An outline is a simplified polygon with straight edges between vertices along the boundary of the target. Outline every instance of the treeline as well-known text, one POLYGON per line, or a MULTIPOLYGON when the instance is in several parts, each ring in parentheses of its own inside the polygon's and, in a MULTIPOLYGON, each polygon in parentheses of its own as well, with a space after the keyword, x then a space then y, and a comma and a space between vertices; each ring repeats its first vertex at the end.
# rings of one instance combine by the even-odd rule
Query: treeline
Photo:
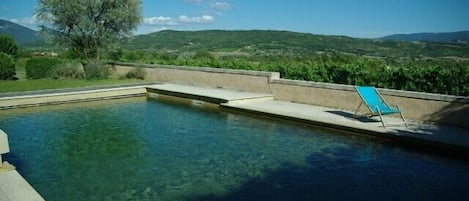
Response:
POLYGON ((108 58, 115 61, 157 64, 191 66, 223 68, 280 72, 282 78, 290 79, 354 85, 370 85, 378 87, 402 90, 455 95, 469 96, 469 61, 439 60, 410 60, 397 62, 393 60, 370 58, 334 52, 304 56, 278 55, 226 55, 207 52, 187 53, 180 53, 133 51, 120 51, 108 53, 108 58))

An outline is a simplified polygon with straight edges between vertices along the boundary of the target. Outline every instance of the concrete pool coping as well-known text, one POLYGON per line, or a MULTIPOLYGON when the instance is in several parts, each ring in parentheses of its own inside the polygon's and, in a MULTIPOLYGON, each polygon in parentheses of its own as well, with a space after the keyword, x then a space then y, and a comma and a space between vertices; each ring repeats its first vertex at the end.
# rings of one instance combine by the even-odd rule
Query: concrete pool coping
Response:
POLYGON ((146 85, 137 85, 135 86, 123 86, 107 88, 91 89, 77 89, 65 92, 61 91, 57 91, 53 90, 52 93, 35 93, 16 96, 10 96, 0 97, 0 110, 3 109, 17 108, 47 105, 59 104, 77 102, 82 102, 106 99, 112 99, 129 97, 138 96, 145 96, 147 92, 145 88, 146 85))
MULTIPOLYGON (((357 134, 363 134, 385 138, 434 151, 448 151, 458 156, 467 157, 469 152, 469 130, 462 128, 415 121, 409 121, 409 128, 401 126, 383 128, 380 122, 371 120, 358 120, 351 117, 352 112, 331 108, 274 100, 272 94, 257 93, 221 88, 215 88, 175 84, 161 83, 159 84, 145 84, 141 85, 94 89, 85 88, 68 91, 39 92, 32 94, 19 94, 0 97, 0 110, 5 109, 88 101, 139 96, 143 96, 153 93, 203 101, 216 104, 224 109, 257 114, 294 121, 316 126, 357 134)), ((21 176, 15 169, 6 173, 0 173, 0 200, 14 201, 19 200, 44 200, 21 176), (28 197, 17 197, 25 194, 28 197)), ((385 116, 385 122, 399 122, 398 118, 385 116)))
POLYGON ((32 187, 29 184, 16 170, 12 170, 5 172, 0 172, 0 200, 5 201, 44 201, 40 194, 32 187))

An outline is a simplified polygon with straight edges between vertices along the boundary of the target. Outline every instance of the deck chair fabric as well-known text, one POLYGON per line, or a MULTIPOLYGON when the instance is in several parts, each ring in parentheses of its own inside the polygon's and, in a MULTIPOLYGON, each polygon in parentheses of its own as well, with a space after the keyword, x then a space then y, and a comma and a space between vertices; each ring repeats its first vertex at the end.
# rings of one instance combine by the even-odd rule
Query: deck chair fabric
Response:
POLYGON ((355 88, 360 97, 362 101, 356 110, 354 116, 356 117, 360 116, 357 114, 361 106, 364 104, 366 105, 370 112, 368 115, 370 117, 375 116, 379 116, 382 124, 385 129, 385 126, 382 115, 386 115, 399 113, 406 127, 408 126, 402 112, 397 105, 393 106, 389 105, 379 93, 375 87, 369 86, 356 86, 355 88))

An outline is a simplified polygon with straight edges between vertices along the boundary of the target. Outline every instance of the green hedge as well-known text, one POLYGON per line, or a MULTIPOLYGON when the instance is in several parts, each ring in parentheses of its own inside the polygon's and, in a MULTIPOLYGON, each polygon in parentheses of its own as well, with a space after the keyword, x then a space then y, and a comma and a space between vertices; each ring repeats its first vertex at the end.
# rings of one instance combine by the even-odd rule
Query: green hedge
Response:
POLYGON ((15 41, 12 37, 4 35, 0 35, 0 52, 3 53, 10 55, 14 57, 15 57, 19 54, 18 47, 15 41))
POLYGON ((345 55, 320 55, 307 58, 282 57, 281 56, 264 59, 254 59, 250 62, 250 58, 209 58, 175 59, 169 60, 159 59, 155 59, 145 62, 150 63, 173 65, 196 66, 207 66, 219 68, 254 70, 280 72, 282 78, 300 80, 355 85, 370 85, 382 88, 424 92, 465 96, 469 96, 469 61, 455 61, 447 60, 425 61, 411 61, 389 64, 385 61, 377 59, 371 59, 345 55))
POLYGON ((15 67, 15 63, 14 59, 10 55, 0 52, 0 80, 12 80, 16 79, 15 74, 16 76, 15 67))
POLYGON ((410 64, 394 67, 388 67, 384 66, 369 68, 365 63, 353 62, 346 64, 334 64, 314 65, 310 66, 304 65, 290 65, 286 64, 270 70, 279 71, 284 78, 291 79, 333 83, 353 85, 370 85, 378 87, 402 90, 455 95, 469 96, 469 65, 461 63, 445 64, 424 64, 414 65, 410 64))
POLYGON ((87 63, 89 64, 85 64, 84 67, 85 75, 86 79, 107 79, 111 73, 108 67, 104 65, 99 64, 87 63))
POLYGON ((64 62, 57 58, 47 57, 34 57, 36 58, 32 58, 27 62, 25 67, 27 80, 28 79, 39 79, 48 78, 52 77, 53 74, 58 65, 64 62))
POLYGON ((85 73, 81 63, 69 61, 60 65, 60 67, 55 68, 52 74, 52 78, 55 79, 81 79, 85 78, 85 73))
POLYGON ((206 66, 218 68, 269 71, 280 72, 282 78, 290 79, 353 85, 370 85, 383 88, 465 96, 469 96, 469 60, 462 60, 421 58, 367 57, 336 52, 325 52, 320 54, 306 55, 273 54, 260 52, 253 55, 233 55, 223 56, 206 52, 179 52, 125 51, 118 61, 170 65, 193 66, 206 66))

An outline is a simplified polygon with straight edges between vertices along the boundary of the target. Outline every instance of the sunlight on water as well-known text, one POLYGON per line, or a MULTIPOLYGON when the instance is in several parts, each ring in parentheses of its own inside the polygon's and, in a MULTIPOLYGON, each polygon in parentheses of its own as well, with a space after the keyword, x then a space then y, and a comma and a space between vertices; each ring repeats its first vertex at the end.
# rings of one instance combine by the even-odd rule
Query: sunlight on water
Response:
POLYGON ((460 200, 469 194, 465 191, 469 186, 468 165, 466 161, 451 160, 409 151, 362 137, 335 134, 290 123, 231 113, 222 110, 137 98, 101 102, 42 107, 7 111, 0 116, 0 127, 9 135, 11 152, 5 156, 46 200, 84 200, 88 201, 109 200, 313 200, 439 200, 443 199, 460 200))

